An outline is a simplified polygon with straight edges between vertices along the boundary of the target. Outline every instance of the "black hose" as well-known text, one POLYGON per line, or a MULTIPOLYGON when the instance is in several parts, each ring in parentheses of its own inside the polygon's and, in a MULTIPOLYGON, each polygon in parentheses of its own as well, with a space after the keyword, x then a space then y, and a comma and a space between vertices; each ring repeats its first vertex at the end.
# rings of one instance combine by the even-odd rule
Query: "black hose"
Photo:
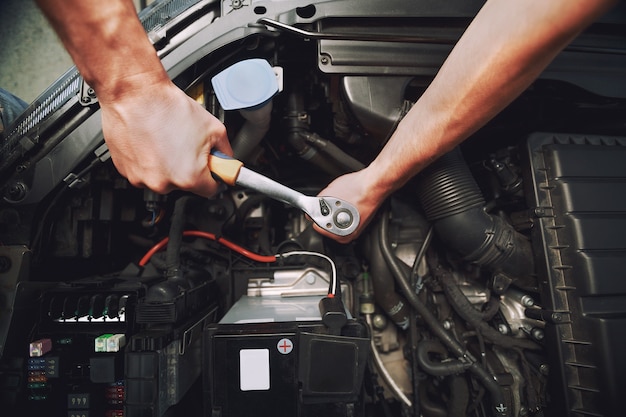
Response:
POLYGON ((447 411, 449 417, 462 416, 467 415, 467 409, 469 402, 469 389, 467 381, 464 377, 458 375, 454 375, 449 378, 449 385, 450 397, 448 403, 447 411))
POLYGON ((500 299, 496 297, 491 297, 487 304, 487 307, 481 312, 481 316, 483 320, 489 321, 490 320, 498 313, 500 306, 500 299))
POLYGON ((410 351, 411 379, 413 392, 412 393, 412 415, 415 417, 421 417, 421 399, 419 393, 420 383, 421 385, 417 349, 421 338, 420 331, 417 326, 417 318, 415 314, 410 314, 409 336, 408 340, 410 345, 410 351))
POLYGON ((435 361, 430 357, 430 353, 436 353, 442 356, 446 356, 447 352, 443 346, 439 342, 432 340, 424 340, 418 344, 417 351, 417 359, 420 366, 427 374, 434 376, 448 376, 463 373, 472 365, 468 362, 463 362, 456 359, 452 359, 444 362, 442 361, 435 361))
POLYGON ((378 225, 379 245, 384 258, 393 274, 403 294, 409 303, 422 318, 431 330, 456 357, 470 359, 470 355, 458 341, 444 329, 442 325, 428 308, 420 301, 407 280, 403 269, 393 253, 388 241, 388 220, 387 213, 384 213, 378 225))
POLYGON ((396 325, 405 330, 409 324, 410 311, 407 301, 394 290, 395 286, 393 276, 386 263, 377 240, 373 240, 367 249, 369 257, 370 276, 372 283, 375 301, 393 321, 396 325))
POLYGON ((504 394, 502 388, 498 383, 495 377, 487 372, 487 370, 481 366, 478 362, 474 362, 469 369, 474 375, 483 385, 489 393, 497 415, 504 416, 509 416, 510 414, 508 409, 505 405, 504 394))
POLYGON ((429 397, 425 384, 421 384, 419 388, 419 394, 422 406, 422 412, 424 417, 449 417, 447 412, 445 408, 440 405, 433 402, 429 397))
POLYGON ((508 408, 504 406, 504 396, 501 388, 494 377, 488 373, 464 347, 445 330, 442 325, 425 305, 420 302, 417 296, 411 288, 407 278, 399 265, 400 261, 395 256, 388 241, 388 217, 386 213, 382 217, 379 226, 379 241, 381 250, 392 272, 406 299, 427 324, 434 335, 461 361, 467 361, 471 363, 469 370, 485 387, 490 393, 497 415, 508 416, 508 408))
POLYGON ((185 213, 188 202, 193 198, 188 195, 178 198, 175 203, 169 232, 169 239, 166 251, 166 275, 169 280, 175 280, 183 277, 180 267, 181 263, 180 258, 180 251, 182 244, 183 235, 185 223, 185 213))
POLYGON ((444 155, 424 170, 421 175, 417 188, 418 195, 428 220, 434 223, 435 230, 440 239, 446 246, 460 254, 465 260, 485 266, 497 273, 502 273, 522 287, 532 286, 535 270, 531 246, 528 239, 499 217, 490 215, 484 211, 485 202, 481 192, 458 148, 444 155))
POLYGON ((509 349, 516 347, 526 349, 537 350, 542 348, 538 344, 528 339, 519 339, 504 335, 499 332, 483 320, 483 313, 477 310, 473 306, 459 288, 451 272, 438 265, 434 265, 429 257, 430 269, 432 274, 440 282, 447 297, 450 303, 459 316, 466 321, 492 343, 503 347, 509 349))
POLYGON ((287 115, 284 120, 287 141, 301 158, 306 160, 317 166, 325 172, 334 177, 339 176, 347 172, 331 162, 327 158, 317 151, 317 149, 309 144, 303 134, 309 134, 309 129, 308 118, 304 117, 307 113, 300 86, 296 86, 287 96, 287 115))

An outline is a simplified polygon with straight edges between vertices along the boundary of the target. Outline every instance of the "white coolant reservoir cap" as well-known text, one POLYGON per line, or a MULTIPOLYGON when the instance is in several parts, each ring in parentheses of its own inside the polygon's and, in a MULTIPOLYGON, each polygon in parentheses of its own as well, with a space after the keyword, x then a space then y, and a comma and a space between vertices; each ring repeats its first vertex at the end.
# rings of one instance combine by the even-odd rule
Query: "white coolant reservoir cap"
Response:
POLYGON ((263 105, 279 91, 279 84, 276 74, 268 62, 262 59, 248 59, 237 63, 227 68, 212 78, 212 84, 217 97, 223 109, 228 110, 252 108, 258 106, 263 105))

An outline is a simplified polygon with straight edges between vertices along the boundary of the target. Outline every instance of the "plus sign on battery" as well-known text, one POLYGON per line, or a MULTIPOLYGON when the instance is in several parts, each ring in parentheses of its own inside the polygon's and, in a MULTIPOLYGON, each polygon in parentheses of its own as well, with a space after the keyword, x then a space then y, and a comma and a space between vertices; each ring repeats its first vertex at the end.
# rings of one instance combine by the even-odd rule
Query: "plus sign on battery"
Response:
POLYGON ((293 349, 293 343, 290 339, 286 338, 281 338, 277 344, 277 348, 280 353, 285 355, 290 353, 293 349))

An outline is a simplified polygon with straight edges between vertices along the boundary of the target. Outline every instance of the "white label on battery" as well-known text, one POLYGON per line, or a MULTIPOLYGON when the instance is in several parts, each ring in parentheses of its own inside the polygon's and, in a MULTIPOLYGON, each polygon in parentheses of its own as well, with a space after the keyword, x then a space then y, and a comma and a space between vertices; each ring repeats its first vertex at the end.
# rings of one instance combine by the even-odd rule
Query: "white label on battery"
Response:
POLYGON ((258 391, 270 389, 270 376, 269 349, 242 349, 240 352, 240 389, 243 391, 258 391))

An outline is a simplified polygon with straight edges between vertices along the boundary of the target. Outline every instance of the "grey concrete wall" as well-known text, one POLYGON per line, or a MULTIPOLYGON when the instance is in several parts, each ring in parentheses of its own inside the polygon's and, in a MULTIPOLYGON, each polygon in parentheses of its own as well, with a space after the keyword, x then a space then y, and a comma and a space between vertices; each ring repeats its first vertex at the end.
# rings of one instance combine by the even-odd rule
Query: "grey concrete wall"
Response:
MULTIPOLYGON (((61 75, 73 65, 71 59, 33 0, 0 0, 0 86, 30 103, 61 75)), ((135 0, 136 5, 140 4, 140 0, 135 0)))
POLYGON ((72 61, 55 34, 33 0, 0 0, 0 86, 18 96, 27 102, 31 102, 46 88, 72 65, 72 61))

